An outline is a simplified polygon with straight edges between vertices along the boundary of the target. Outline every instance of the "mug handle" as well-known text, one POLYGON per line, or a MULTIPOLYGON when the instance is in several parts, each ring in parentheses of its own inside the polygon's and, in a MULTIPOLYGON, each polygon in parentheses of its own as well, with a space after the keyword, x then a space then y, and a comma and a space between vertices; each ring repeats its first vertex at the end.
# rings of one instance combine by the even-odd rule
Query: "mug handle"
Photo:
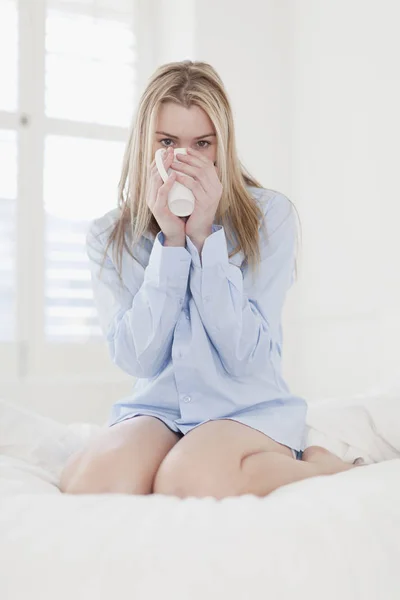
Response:
POLYGON ((155 156, 155 160, 157 168, 164 182, 168 180, 168 174, 164 166, 163 159, 162 161, 162 156, 163 148, 160 148, 156 151, 155 156))

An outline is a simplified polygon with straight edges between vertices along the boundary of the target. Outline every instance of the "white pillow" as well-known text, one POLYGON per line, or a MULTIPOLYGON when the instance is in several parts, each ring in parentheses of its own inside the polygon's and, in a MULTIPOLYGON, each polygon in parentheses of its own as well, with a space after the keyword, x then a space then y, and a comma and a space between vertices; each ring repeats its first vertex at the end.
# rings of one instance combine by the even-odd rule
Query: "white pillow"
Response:
POLYGON ((101 430, 100 425, 80 423, 66 425, 10 402, 0 399, 0 455, 12 457, 36 467, 40 469, 49 476, 52 483, 58 485, 62 469, 70 455, 84 446, 94 434, 101 430))
POLYGON ((345 398, 327 398, 309 405, 307 417, 308 432, 307 445, 321 445, 332 451, 348 463, 358 456, 362 456, 367 464, 400 458, 400 387, 397 386, 385 389, 374 389, 367 393, 356 394, 345 398))

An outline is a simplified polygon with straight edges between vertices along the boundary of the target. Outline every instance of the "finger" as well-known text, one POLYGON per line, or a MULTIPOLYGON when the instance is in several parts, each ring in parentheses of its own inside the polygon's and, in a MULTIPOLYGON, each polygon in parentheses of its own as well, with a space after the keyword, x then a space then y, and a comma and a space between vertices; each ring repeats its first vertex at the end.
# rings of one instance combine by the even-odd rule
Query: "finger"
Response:
POLYGON ((172 147, 171 147, 167 149, 165 156, 163 160, 165 168, 168 172, 168 170, 171 166, 172 161, 173 163, 174 157, 174 153, 172 147))
MULTIPOLYGON (((174 155, 172 149, 168 148, 168 149, 164 150, 165 155, 164 153, 162 156, 164 167, 167 172, 170 167, 173 160, 174 155)), ((161 185, 163 181, 163 180, 158 170, 155 160, 154 160, 152 164, 152 170, 151 172, 154 177, 159 185, 161 185)))
POLYGON ((201 174, 202 169, 196 166, 194 166, 180 162, 176 161, 172 161, 171 168, 177 171, 195 178, 198 179, 200 178, 202 173, 201 174))
POLYGON ((187 150, 189 156, 192 156, 203 162, 207 163, 210 162, 210 158, 209 160, 204 154, 203 151, 197 150, 190 147, 188 147, 187 150))
POLYGON ((176 173, 176 179, 177 181, 190 189, 196 197, 200 196, 200 195, 205 193, 205 191, 200 182, 180 173, 176 173))
MULTIPOLYGON (((156 176, 155 176, 153 181, 150 183, 150 187, 149 192, 147 198, 147 203, 152 212, 154 213, 156 208, 157 202, 160 203, 159 201, 160 191, 164 184, 163 180, 159 177, 160 182, 155 178, 159 176, 156 176)), ((163 204, 163 195, 161 192, 161 205, 163 204)))
POLYGON ((176 179, 176 173, 171 173, 167 180, 161 186, 158 191, 156 202, 157 205, 157 202, 161 208, 167 205, 169 191, 170 191, 176 179))
MULTIPOLYGON (((164 181, 159 172, 157 165, 154 160, 154 165, 151 170, 150 175, 155 186, 157 191, 160 188, 164 181)), ((172 162, 171 161, 170 157, 167 161, 163 159, 164 167, 168 174, 168 170, 170 167, 169 162, 172 162)))
POLYGON ((163 180, 158 170, 155 157, 149 166, 149 173, 150 181, 148 191, 147 200, 147 204, 152 212, 156 202, 157 198, 158 191, 163 184, 163 180))
POLYGON ((209 162, 211 166, 211 161, 207 160, 209 159, 204 160, 204 157, 200 157, 178 153, 177 152, 176 159, 177 159, 182 162, 187 164, 201 168, 205 166, 206 166, 209 162))
POLYGON ((193 178, 197 180, 205 190, 210 186, 212 186, 212 177, 214 174, 207 169, 203 168, 193 167, 192 166, 174 161, 171 166, 171 168, 182 174, 188 175, 193 178))

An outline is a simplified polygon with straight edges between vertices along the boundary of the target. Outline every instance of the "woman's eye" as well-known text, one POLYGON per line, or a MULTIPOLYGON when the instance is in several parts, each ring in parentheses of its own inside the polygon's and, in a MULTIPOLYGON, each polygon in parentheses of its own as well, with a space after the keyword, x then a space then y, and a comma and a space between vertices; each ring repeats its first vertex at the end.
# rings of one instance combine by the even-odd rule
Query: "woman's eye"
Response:
POLYGON ((200 145, 200 149, 201 148, 208 148, 210 146, 210 142, 209 142, 205 140, 200 140, 198 143, 198 145, 200 145), (207 145, 201 145, 199 144, 205 144, 207 145))
MULTIPOLYGON (((172 139, 168 138, 163 138, 165 139, 160 140, 160 142, 164 147, 168 147, 174 145, 174 141, 172 139)), ((206 149, 207 148, 211 145, 209 141, 203 140, 201 140, 197 142, 198 147, 202 149, 206 149)))

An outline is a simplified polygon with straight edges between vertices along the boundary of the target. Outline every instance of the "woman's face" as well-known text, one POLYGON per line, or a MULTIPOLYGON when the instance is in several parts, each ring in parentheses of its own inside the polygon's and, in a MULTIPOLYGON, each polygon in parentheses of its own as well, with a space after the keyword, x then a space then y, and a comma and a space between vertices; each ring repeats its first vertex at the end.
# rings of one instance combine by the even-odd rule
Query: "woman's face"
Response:
POLYGON ((190 147, 199 151, 213 162, 216 161, 217 142, 214 128, 211 121, 206 113, 200 107, 193 105, 188 109, 172 102, 161 103, 155 130, 153 150, 153 156, 157 149, 170 147, 177 148, 185 148, 190 147))

